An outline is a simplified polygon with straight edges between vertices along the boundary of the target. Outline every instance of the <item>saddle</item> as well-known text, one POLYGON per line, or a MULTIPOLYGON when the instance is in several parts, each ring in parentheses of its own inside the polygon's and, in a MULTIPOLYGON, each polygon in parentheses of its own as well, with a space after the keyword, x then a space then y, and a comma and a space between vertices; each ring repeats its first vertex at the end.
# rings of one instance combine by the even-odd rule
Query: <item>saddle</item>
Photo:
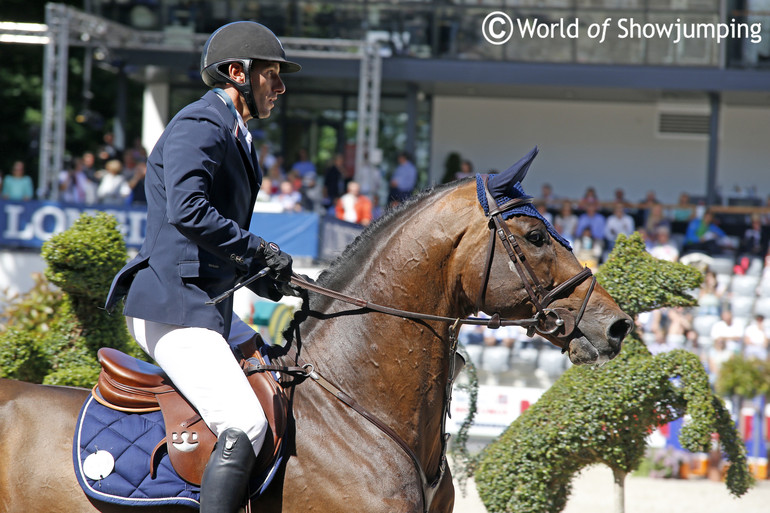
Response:
MULTIPOLYGON (((181 478, 194 485, 200 485, 205 468, 217 439, 194 408, 175 387, 166 374, 158 367, 111 348, 101 348, 97 353, 101 368, 97 384, 92 391, 92 395, 97 402, 109 408, 129 413, 143 413, 161 410, 167 435, 154 449, 149 463, 151 476, 155 478, 155 472, 164 452, 168 453, 171 464, 181 478)), ((265 413, 268 424, 267 433, 253 472, 257 474, 267 470, 278 455, 286 428, 288 413, 288 403, 283 390, 269 372, 256 372, 257 367, 265 365, 265 360, 257 347, 258 342, 253 339, 238 347, 241 354, 240 363, 265 413)))

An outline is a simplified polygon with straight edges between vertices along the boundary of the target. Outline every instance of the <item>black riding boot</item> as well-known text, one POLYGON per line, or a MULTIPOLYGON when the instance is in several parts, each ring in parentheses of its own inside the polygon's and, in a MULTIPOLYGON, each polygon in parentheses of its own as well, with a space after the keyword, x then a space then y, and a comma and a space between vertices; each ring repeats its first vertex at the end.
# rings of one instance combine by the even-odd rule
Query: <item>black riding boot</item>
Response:
POLYGON ((245 502, 250 475, 256 459, 251 442, 244 432, 235 428, 229 428, 220 435, 204 472, 201 487, 200 513, 237 513, 245 502))

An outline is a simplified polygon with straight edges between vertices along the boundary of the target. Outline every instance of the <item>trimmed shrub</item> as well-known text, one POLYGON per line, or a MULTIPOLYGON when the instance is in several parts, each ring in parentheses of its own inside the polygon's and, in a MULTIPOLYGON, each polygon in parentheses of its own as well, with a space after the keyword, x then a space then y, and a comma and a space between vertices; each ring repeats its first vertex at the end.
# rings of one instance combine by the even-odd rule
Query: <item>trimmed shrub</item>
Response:
MULTIPOLYGON (((636 469, 642 460, 647 448, 646 438, 652 428, 689 414, 690 419, 680 432, 680 443, 692 452, 709 450, 712 432, 718 433, 724 450, 732 464, 727 473, 727 487, 735 496, 745 493, 751 483, 744 446, 723 403, 710 389, 707 374, 696 355, 682 350, 676 350, 653 357, 636 333, 627 338, 619 356, 602 367, 571 367, 483 453, 475 475, 479 495, 490 512, 542 513, 561 511, 565 507, 574 474, 590 464, 603 463, 613 469, 617 479, 636 469)), ((693 305, 695 300, 686 293, 699 285, 702 277, 698 271, 680 264, 657 260, 647 253, 640 235, 621 236, 609 258, 598 274, 598 280, 627 313, 635 315, 643 311, 666 306, 693 305)))
POLYGON ((9 314, 13 319, 14 329, 0 335, 0 373, 4 376, 40 383, 90 387, 95 383, 99 370, 96 352, 100 347, 112 347, 141 358, 147 358, 129 336, 123 315, 110 314, 102 308, 113 277, 127 260, 126 248, 115 218, 102 212, 92 215, 84 214, 67 230, 54 236, 44 244, 41 253, 47 264, 44 276, 61 291, 53 294, 50 287, 39 284, 29 295, 18 302, 9 314), (12 362, 6 355, 18 355, 20 363, 12 362))

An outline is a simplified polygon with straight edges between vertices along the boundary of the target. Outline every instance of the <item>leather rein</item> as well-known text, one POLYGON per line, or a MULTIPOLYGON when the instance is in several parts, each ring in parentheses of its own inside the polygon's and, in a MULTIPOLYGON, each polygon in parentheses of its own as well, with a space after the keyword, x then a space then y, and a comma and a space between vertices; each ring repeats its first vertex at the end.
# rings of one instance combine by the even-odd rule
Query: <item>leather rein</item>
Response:
MULTIPOLYGON (((441 456, 437 475, 429 481, 417 456, 408 444, 390 427, 361 405, 356 400, 323 377, 311 364, 304 361, 293 344, 286 356, 297 366, 263 365, 253 362, 250 372, 274 371, 292 375, 295 379, 289 385, 294 385, 310 378, 343 403, 358 413, 397 443, 412 461, 419 476, 422 488, 423 511, 427 513, 447 469, 446 452, 449 435, 445 431, 446 420, 449 410, 457 363, 455 356, 458 348, 457 334, 462 324, 483 325, 494 330, 502 326, 525 326, 530 337, 536 332, 545 335, 552 335, 564 341, 562 353, 568 349, 569 337, 580 322, 596 283, 596 278, 587 267, 569 279, 547 292, 537 276, 515 238, 501 216, 507 211, 532 202, 532 198, 516 198, 487 213, 490 234, 482 283, 476 305, 477 312, 481 309, 489 282, 496 238, 500 240, 521 280, 536 311, 532 318, 520 320, 501 319, 496 312, 491 318, 470 317, 456 318, 415 312, 388 307, 328 289, 296 275, 292 276, 291 283, 304 289, 369 310, 403 318, 450 323, 450 335, 448 372, 441 424, 441 456), (577 315, 563 308, 547 308, 550 303, 590 277, 592 281, 577 315)), ((490 206, 498 204, 488 191, 484 175, 485 189, 490 206)))

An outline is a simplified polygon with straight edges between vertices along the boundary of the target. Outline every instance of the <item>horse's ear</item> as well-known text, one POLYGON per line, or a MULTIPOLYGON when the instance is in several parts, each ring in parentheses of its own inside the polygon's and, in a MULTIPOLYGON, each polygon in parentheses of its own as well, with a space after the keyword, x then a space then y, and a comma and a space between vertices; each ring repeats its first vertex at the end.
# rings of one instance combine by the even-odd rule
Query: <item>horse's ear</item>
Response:
POLYGON ((530 152, 510 167, 505 171, 495 176, 493 183, 489 184, 490 191, 495 198, 506 195, 514 184, 522 182, 525 177, 532 162, 539 152, 538 148, 534 147, 530 152))

